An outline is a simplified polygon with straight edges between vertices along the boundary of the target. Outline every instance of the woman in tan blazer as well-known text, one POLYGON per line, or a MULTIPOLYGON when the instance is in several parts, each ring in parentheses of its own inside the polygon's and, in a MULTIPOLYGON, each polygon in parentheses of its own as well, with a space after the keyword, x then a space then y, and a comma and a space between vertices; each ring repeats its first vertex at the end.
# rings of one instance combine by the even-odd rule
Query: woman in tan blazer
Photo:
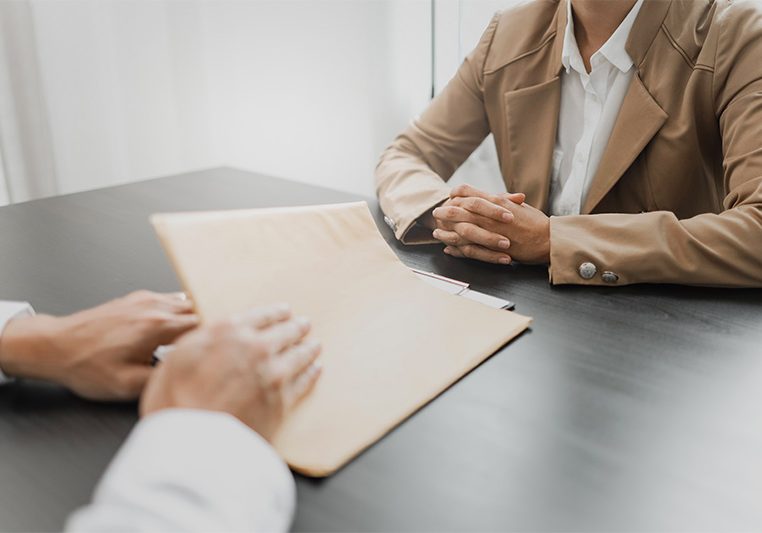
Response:
POLYGON ((587 0, 537 0, 497 14, 449 84, 383 154, 375 172, 380 203, 397 237, 406 243, 443 241, 449 254, 500 263, 513 261, 548 263, 552 284, 592 284, 669 283, 745 287, 762 287, 762 3, 753 1, 587 0), (505 187, 522 195, 495 194, 464 187, 451 190, 446 181, 488 134, 493 133, 505 187))

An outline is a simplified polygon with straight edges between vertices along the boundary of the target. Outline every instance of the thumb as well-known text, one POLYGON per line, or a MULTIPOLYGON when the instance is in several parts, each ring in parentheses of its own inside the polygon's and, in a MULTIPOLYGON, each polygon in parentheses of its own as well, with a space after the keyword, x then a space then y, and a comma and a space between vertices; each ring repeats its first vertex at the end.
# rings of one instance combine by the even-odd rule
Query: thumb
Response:
POLYGON ((523 204, 526 200, 526 195, 523 193, 505 193, 504 197, 514 203, 519 204, 523 204))

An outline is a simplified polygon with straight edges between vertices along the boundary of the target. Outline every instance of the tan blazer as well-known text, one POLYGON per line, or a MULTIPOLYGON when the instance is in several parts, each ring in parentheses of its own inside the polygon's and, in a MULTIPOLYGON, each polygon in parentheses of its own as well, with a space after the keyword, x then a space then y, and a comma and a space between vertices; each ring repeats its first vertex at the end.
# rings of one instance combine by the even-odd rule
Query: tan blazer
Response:
MULTIPOLYGON (((762 286, 762 1, 645 0, 625 47, 637 68, 580 216, 551 217, 551 282, 589 284, 672 283, 723 286, 762 286), (594 263, 597 272, 589 281, 580 275, 581 263, 594 263)), ((446 181, 490 132, 494 134, 502 176, 508 191, 526 193, 528 203, 547 212, 552 160, 560 102, 561 54, 567 15, 565 0, 538 0, 495 15, 478 44, 440 95, 384 152, 376 170, 377 191, 382 207, 398 238, 407 243, 431 242, 429 231, 421 231, 414 221, 449 196, 446 181)))

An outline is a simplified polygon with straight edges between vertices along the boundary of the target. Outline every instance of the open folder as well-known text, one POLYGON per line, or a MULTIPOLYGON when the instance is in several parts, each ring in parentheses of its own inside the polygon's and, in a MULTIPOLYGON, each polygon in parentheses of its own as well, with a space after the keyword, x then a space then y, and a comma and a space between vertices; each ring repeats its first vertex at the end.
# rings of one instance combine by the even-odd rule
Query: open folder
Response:
POLYGON ((381 236, 365 202, 332 205, 153 215, 151 220, 186 291, 190 294, 203 321, 217 320, 258 305, 288 301, 296 314, 308 316, 313 326, 311 335, 321 340, 323 372, 313 391, 289 413, 274 440, 274 447, 295 471, 315 477, 330 475, 528 327, 530 318, 448 294, 423 282, 400 261, 381 236))

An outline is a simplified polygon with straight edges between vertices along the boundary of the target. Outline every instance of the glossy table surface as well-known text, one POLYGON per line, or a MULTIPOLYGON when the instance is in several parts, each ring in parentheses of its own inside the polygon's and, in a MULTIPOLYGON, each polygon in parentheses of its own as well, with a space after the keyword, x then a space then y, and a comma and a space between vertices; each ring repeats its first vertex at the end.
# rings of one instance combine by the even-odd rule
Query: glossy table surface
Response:
MULTIPOLYGON (((530 329, 332 477, 317 481, 298 477, 298 508, 293 528, 308 531, 455 530, 724 530, 762 531, 762 291, 666 286, 635 286, 616 288, 550 287, 545 268, 524 266, 498 267, 447 257, 438 246, 405 247, 395 242, 374 201, 369 201, 383 233, 402 260, 409 265, 469 282, 476 289, 515 301, 517 311, 535 317, 530 329)), ((224 167, 0 208, 0 299, 29 300, 39 312, 68 313, 139 288, 172 292, 180 287, 146 219, 155 212, 315 204, 358 200, 356 196, 224 167)), ((0 530, 59 530, 68 512, 87 501, 96 481, 137 419, 135 404, 101 405, 80 400, 56 386, 27 381, 0 388, 0 530)))

